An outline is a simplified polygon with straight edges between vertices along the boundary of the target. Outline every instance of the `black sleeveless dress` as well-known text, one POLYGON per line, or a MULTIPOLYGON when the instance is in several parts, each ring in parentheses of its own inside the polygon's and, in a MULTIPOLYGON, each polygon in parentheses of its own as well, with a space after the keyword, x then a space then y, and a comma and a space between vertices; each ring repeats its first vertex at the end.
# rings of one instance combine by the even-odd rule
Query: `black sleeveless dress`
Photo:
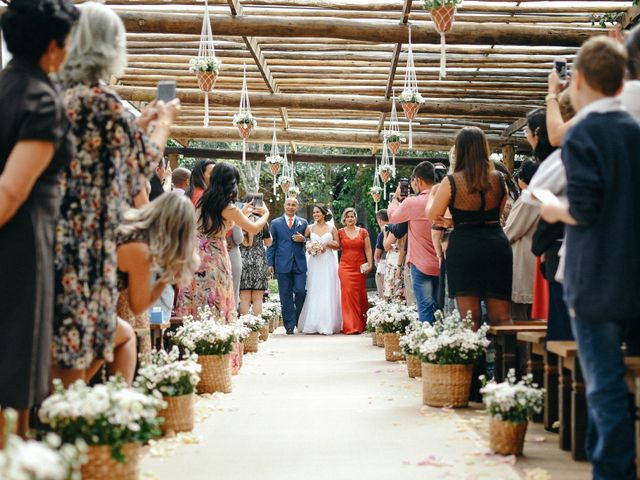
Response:
POLYGON ((450 294, 454 296, 470 296, 510 301, 512 288, 512 249, 500 223, 500 205, 507 192, 505 180, 501 173, 494 171, 491 175, 491 186, 488 191, 479 193, 470 192, 463 175, 459 173, 448 176, 451 187, 451 197, 449 208, 453 218, 454 228, 449 237, 449 243, 446 255, 446 267, 450 294))

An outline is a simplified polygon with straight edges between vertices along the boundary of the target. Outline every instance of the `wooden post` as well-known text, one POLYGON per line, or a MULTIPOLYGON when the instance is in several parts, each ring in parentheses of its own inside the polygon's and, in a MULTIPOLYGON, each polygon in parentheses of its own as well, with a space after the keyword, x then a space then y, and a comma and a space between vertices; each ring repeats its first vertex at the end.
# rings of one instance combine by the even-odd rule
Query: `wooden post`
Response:
POLYGON ((514 171, 515 148, 511 145, 502 145, 502 152, 503 162, 505 166, 512 175, 514 171))
POLYGON ((174 170, 179 166, 178 163, 178 159, 179 155, 177 154, 168 154, 169 162, 169 164, 172 170, 174 170))

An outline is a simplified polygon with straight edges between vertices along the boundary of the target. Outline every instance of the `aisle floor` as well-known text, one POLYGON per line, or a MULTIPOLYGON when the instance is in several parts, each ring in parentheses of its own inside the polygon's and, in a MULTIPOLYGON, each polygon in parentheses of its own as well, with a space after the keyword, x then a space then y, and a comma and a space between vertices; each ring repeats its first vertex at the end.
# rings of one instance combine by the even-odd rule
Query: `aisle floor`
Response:
POLYGON ((545 432, 536 424, 530 430, 525 447, 526 456, 516 459, 487 455, 486 416, 477 404, 474 409, 459 411, 421 407, 421 382, 407 377, 405 365, 385 362, 383 350, 372 346, 369 336, 285 336, 281 330, 260 346, 260 353, 245 356, 245 363, 240 375, 233 378, 233 394, 200 397, 196 405, 197 422, 193 434, 157 442, 148 451, 142 466, 143 480, 208 480, 218 478, 229 480, 352 480, 362 477, 368 480, 386 479, 517 479, 521 478, 577 480, 589 478, 589 464, 572 462, 568 454, 558 449, 556 435, 545 432))

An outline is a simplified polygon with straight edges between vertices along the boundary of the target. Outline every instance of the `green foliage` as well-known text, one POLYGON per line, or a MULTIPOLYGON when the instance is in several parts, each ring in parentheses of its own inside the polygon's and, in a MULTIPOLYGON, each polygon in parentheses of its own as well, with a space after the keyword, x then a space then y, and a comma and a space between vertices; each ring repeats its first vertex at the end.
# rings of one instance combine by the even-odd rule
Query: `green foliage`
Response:
POLYGON ((456 6, 462 3, 462 0, 424 0, 424 10, 432 10, 444 6, 456 6))

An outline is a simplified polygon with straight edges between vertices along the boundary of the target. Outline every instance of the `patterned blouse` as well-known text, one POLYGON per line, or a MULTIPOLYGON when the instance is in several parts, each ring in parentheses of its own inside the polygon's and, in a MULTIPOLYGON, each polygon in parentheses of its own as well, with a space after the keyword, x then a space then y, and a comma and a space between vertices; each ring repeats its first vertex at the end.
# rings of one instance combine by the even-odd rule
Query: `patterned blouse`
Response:
POLYGON ((147 138, 130 113, 126 111, 119 97, 105 87, 78 84, 67 89, 65 95, 67 114, 71 122, 77 150, 75 157, 61 175, 62 202, 56 232, 56 271, 57 283, 54 334, 54 356, 58 365, 64 368, 85 369, 96 359, 112 360, 113 354, 117 297, 116 230, 123 212, 133 206, 133 199, 141 190, 141 176, 149 177, 162 155, 161 149, 147 138))

